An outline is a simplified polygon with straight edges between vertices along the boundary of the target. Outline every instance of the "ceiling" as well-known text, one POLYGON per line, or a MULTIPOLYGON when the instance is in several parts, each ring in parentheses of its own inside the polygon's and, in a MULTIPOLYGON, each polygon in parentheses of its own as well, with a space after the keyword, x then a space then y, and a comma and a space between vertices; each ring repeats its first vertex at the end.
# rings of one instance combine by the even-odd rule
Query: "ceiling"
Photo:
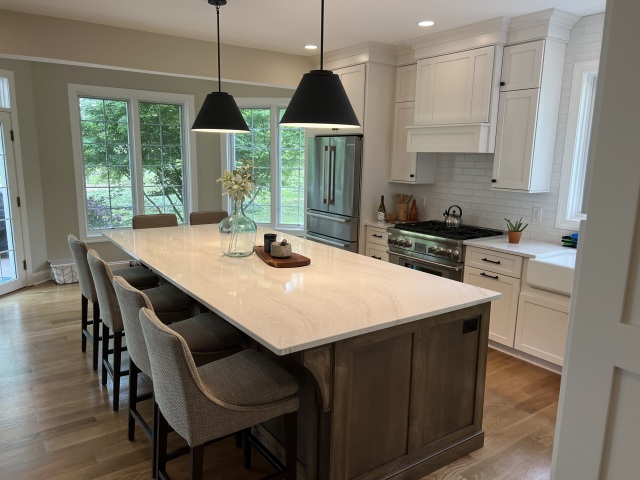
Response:
MULTIPOLYGON (((554 7, 582 16, 604 12, 606 0, 325 0, 325 52, 367 41, 374 41, 391 45, 399 45, 413 38, 500 16, 511 17, 554 7), (421 20, 433 20, 437 25, 427 28, 419 28, 416 23, 421 20)), ((65 18, 191 38, 215 41, 215 8, 203 0, 0 0, 0 9, 65 18)), ((228 5, 221 7, 221 43, 301 55, 312 55, 319 52, 304 50, 304 45, 310 43, 320 45, 320 0, 228 0, 228 5)))

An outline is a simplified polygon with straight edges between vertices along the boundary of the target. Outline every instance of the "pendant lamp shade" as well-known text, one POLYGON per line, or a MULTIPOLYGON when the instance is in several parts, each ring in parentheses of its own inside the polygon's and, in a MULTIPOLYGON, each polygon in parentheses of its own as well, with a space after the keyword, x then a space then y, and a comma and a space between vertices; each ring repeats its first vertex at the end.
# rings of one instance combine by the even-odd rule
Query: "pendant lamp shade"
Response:
POLYGON ((239 133, 248 132, 249 129, 233 97, 227 93, 221 91, 220 58, 220 29, 219 10, 221 6, 226 4, 227 0, 208 0, 208 3, 216 7, 217 17, 217 36, 218 70, 218 92, 212 92, 207 95, 192 127, 192 131, 207 132, 218 132, 239 133))
POLYGON ((249 131, 246 123, 233 97, 225 92, 212 92, 207 95, 199 112, 192 126, 192 131, 207 132, 218 132, 241 133, 249 131))
POLYGON ((324 18, 324 0, 321 0, 321 28, 320 69, 311 71, 304 75, 293 96, 280 122, 281 125, 288 126, 306 128, 358 128, 360 124, 352 107, 339 76, 328 70, 323 70, 324 18))
POLYGON ((306 128, 352 128, 361 126, 347 96, 346 92, 338 75, 328 70, 313 70, 304 75, 289 104, 280 122, 281 125, 306 128))

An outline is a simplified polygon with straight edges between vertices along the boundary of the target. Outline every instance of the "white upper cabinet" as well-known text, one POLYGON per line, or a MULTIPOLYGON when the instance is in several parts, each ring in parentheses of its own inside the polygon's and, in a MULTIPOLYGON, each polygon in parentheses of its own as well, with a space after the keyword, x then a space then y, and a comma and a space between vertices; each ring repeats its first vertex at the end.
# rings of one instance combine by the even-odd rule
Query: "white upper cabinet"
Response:
MULTIPOLYGON (((417 65, 415 64, 399 67, 396 69, 396 91, 395 102, 414 102, 415 98, 417 65)), ((412 123, 413 119, 411 119, 412 123)))
POLYGON ((489 122, 495 50, 494 46, 481 48, 419 60, 417 64, 415 102, 414 125, 445 125, 489 122))
POLYGON ((504 49, 501 79, 500 84, 500 91, 507 91, 538 88, 540 87, 542 68, 542 63, 544 48, 544 39, 539 41, 531 42, 509 46, 504 49))
POLYGON ((550 188, 566 46, 565 42, 549 38, 542 40, 505 47, 504 51, 503 86, 500 94, 492 184, 492 189, 527 192, 531 193, 548 192, 550 188))
POLYGON ((393 141, 393 146, 390 170, 390 181, 395 182, 420 184, 431 183, 435 183, 436 176, 437 156, 434 154, 407 152, 407 126, 412 126, 414 110, 414 102, 397 102, 395 105, 394 118, 393 141))
POLYGON ((361 126, 360 128, 347 128, 332 130, 338 132, 348 134, 364 133, 365 103, 366 79, 366 64, 361 64, 353 66, 347 67, 334 70, 334 73, 339 75, 342 83, 359 122, 361 126))

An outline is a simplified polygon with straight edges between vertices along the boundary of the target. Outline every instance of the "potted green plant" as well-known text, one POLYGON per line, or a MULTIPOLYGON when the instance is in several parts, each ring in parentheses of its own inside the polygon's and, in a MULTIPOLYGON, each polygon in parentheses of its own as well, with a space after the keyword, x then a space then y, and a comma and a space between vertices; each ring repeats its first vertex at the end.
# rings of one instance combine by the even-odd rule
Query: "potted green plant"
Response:
POLYGON ((521 235, 524 230, 529 224, 522 225, 522 216, 518 221, 514 222, 506 218, 504 218, 507 223, 507 227, 508 239, 509 243, 516 244, 520 242, 521 235))

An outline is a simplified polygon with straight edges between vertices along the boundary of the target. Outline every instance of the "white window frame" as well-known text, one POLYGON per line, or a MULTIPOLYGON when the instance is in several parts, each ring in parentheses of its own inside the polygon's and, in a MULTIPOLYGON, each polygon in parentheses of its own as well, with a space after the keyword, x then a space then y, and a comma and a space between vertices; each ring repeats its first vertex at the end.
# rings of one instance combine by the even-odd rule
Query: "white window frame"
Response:
POLYGON ((586 219, 587 215, 582 212, 582 199, 586 173, 586 168, 591 132, 591 123, 593 115, 595 93, 598 73, 599 59, 575 63, 574 66, 563 158, 558 207, 556 217, 556 228, 579 231, 580 221, 586 219))
MULTIPOLYGON (((281 203, 281 192, 279 188, 281 178, 281 169, 279 168, 280 150, 280 141, 272 141, 270 154, 271 162, 271 178, 270 187, 272 192, 276 192, 276 201, 271 203, 271 224, 261 224, 262 225, 284 231, 289 231, 298 234, 304 232, 304 219, 302 225, 298 226, 286 225, 280 224, 279 211, 279 207, 281 203)), ((288 106, 290 98, 237 98, 236 101, 239 108, 271 108, 270 125, 271 132, 279 132, 279 110, 288 106)), ((233 149, 233 134, 227 133, 221 134, 221 167, 222 171, 232 169, 233 149)), ((223 208, 230 212, 232 208, 232 203, 228 196, 223 194, 222 199, 223 208)), ((305 167, 305 177, 304 181, 306 190, 306 164, 305 167)), ((306 207, 306 197, 304 200, 305 204, 303 208, 306 207)))
POLYGON ((140 141, 140 119, 133 116, 139 102, 152 102, 181 104, 183 113, 182 132, 184 143, 183 173, 186 223, 190 212, 197 210, 197 185, 196 170, 197 160, 195 142, 195 135, 190 129, 195 119, 195 104, 193 95, 116 88, 73 84, 69 84, 68 89, 77 201, 79 233, 84 242, 105 241, 100 230, 89 231, 87 220, 85 173, 83 157, 79 101, 79 97, 91 97, 126 101, 135 108, 129 108, 130 154, 133 183, 132 188, 135 211, 144 212, 143 197, 137 194, 142 190, 142 149, 140 141))

